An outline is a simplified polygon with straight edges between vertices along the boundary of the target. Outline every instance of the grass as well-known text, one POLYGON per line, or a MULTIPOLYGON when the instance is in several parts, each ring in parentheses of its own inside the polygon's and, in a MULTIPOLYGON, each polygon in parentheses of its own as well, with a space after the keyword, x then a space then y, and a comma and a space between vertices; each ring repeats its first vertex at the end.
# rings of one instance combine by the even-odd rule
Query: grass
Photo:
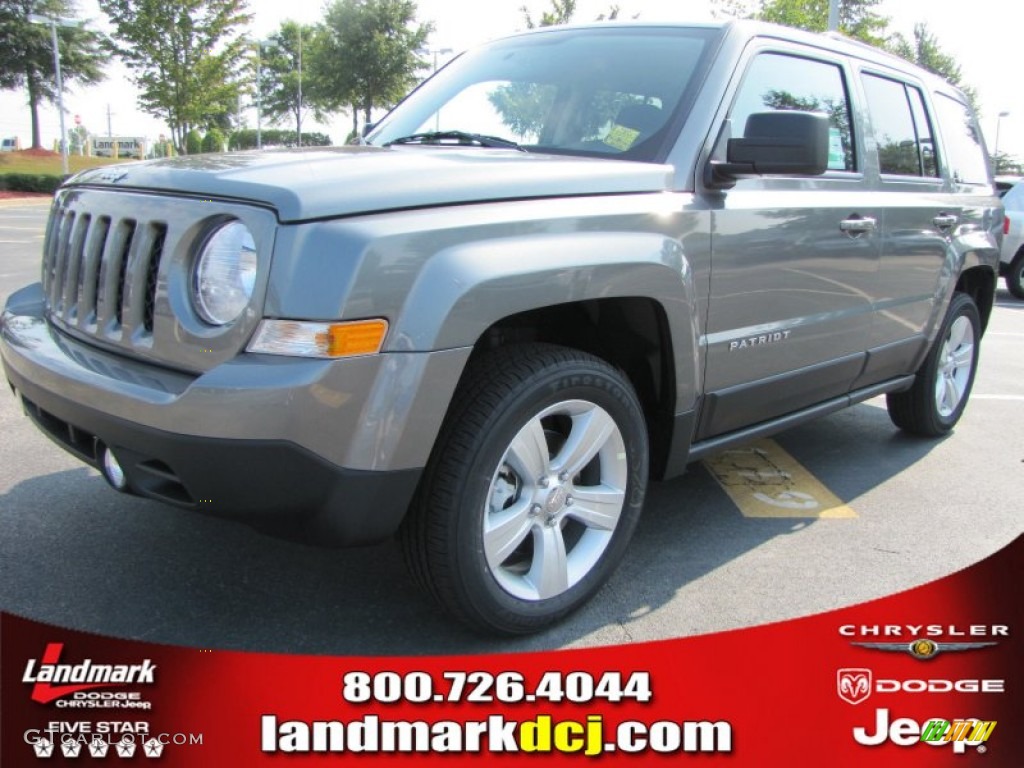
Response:
MULTIPOLYGON (((0 174, 11 174, 15 173, 28 174, 51 175, 59 176, 62 172, 60 155, 43 156, 21 152, 0 153, 0 174)), ((69 168, 71 173, 95 167, 119 163, 130 162, 129 160, 69 155, 69 168)))

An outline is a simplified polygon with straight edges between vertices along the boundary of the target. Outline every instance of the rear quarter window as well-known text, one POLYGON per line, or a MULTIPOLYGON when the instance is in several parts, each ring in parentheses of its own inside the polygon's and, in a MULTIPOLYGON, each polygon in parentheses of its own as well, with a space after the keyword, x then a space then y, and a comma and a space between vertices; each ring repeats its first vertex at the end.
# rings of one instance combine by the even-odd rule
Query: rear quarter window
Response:
POLYGON ((941 134, 944 141, 946 160, 951 175, 957 183, 990 185, 988 166, 983 145, 977 125, 971 110, 968 106, 942 93, 936 93, 935 104, 939 117, 941 134))

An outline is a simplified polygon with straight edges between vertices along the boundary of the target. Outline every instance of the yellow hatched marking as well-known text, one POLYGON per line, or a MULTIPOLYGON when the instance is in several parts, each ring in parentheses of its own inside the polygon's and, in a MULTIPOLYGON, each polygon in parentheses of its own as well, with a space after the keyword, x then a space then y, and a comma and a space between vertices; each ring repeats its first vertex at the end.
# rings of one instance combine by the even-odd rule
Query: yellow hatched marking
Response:
POLYGON ((705 466, 745 517, 768 518, 856 518, 857 513, 831 492, 795 459, 773 440, 765 439, 748 446, 727 451, 703 462, 705 466))

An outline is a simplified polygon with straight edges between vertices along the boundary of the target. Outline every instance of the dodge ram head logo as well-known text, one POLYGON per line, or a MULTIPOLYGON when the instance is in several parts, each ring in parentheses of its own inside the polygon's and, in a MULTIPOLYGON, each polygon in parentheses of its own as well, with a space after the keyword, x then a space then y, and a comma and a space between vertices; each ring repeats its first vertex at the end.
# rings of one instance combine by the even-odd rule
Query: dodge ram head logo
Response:
POLYGON ((855 705, 865 701, 872 693, 872 670, 864 668, 845 668, 837 670, 837 692, 840 698, 849 703, 855 705))

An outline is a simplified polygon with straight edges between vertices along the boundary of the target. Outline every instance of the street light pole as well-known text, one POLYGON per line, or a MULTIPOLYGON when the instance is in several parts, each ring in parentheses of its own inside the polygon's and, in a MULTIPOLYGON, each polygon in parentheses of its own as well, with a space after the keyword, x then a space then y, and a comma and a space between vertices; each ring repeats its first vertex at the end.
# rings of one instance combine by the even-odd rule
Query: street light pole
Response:
POLYGON ((1001 121, 1003 117, 1007 117, 1010 113, 1007 111, 1003 111, 999 113, 998 112, 996 133, 993 156, 994 154, 995 172, 998 175, 1000 162, 998 146, 999 144, 1001 121))
MULTIPOLYGON (((429 48, 426 52, 433 55, 433 66, 432 70, 435 74, 438 69, 438 55, 450 54, 454 50, 450 48, 429 48)), ((440 111, 439 109, 435 116, 435 131, 440 131, 440 111)))
POLYGON ((60 19, 33 14, 28 17, 31 23, 50 26, 52 45, 53 49, 59 118, 60 136, 60 146, 62 162, 62 174, 66 177, 69 173, 68 151, 65 129, 63 97, 63 83, 60 62, 59 43, 57 33, 57 24, 68 27, 76 27, 80 24, 72 20, 60 19))
POLYGON ((296 115, 297 133, 297 146, 302 147, 301 124, 302 100, 302 28, 300 23, 298 26, 298 107, 296 115))

